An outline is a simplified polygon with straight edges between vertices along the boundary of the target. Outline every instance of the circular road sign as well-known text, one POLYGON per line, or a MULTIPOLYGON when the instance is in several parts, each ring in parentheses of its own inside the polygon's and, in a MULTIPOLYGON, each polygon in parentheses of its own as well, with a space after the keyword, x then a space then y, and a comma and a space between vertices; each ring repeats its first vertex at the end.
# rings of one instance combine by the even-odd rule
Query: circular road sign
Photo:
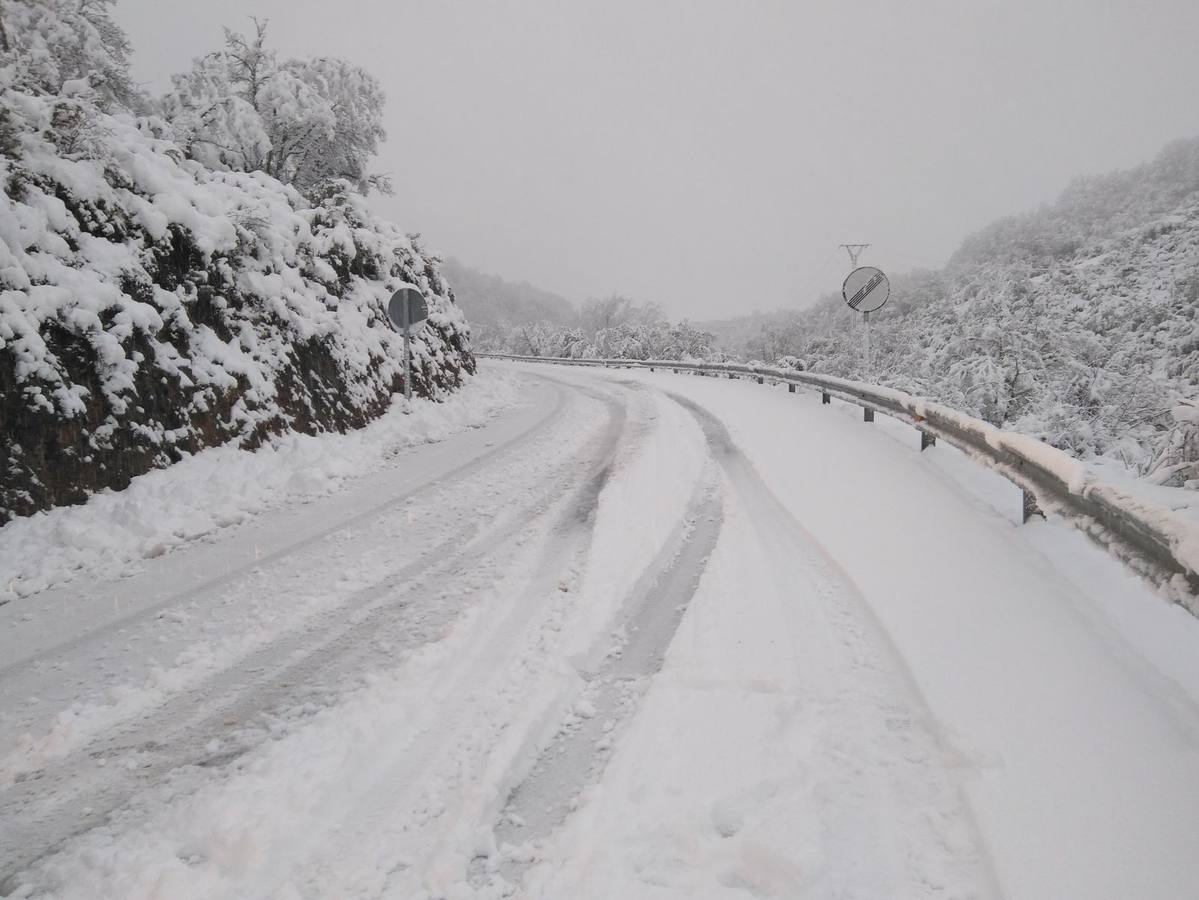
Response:
POLYGON ((391 298, 388 305, 388 316, 397 329, 403 330, 405 319, 405 305, 407 308, 407 323, 410 328, 414 328, 420 325, 428 316, 428 305, 423 295, 416 287, 406 286, 396 291, 391 298))
POLYGON ((889 282, 885 274, 875 267, 863 266, 855 269, 845 278, 842 291, 843 296, 848 305, 856 311, 867 313, 880 309, 889 299, 889 282))

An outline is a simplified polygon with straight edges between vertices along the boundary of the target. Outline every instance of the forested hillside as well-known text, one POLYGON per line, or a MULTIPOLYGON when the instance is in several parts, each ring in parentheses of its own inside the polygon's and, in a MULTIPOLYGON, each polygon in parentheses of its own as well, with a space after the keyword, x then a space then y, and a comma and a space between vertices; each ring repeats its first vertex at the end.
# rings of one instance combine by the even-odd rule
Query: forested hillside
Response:
POLYGON ((561 326, 577 324, 578 312, 565 298, 525 282, 513 283, 470 267, 451 257, 445 260, 441 272, 452 286, 455 299, 471 323, 473 340, 481 347, 493 345, 512 329, 538 322, 561 326))
MULTIPOLYGON (((945 269, 894 275, 891 303, 870 317, 869 347, 862 319, 832 294, 811 309, 721 325, 734 341, 726 348, 740 357, 770 361, 789 356, 813 371, 873 381, 929 396, 1001 426, 1032 434, 1083 458, 1108 457, 1162 483, 1181 484, 1199 479, 1199 411, 1195 405, 1199 360, 1199 138, 1170 144, 1154 161, 1129 171, 1077 180, 1055 202, 1029 214, 1001 220, 966 239, 945 269)), ((879 247, 870 261, 888 270, 885 248, 879 247)))
POLYGON ((436 257, 368 209, 364 193, 387 185, 367 168, 381 141, 382 90, 369 74, 342 59, 279 59, 267 44, 264 23, 249 37, 227 32, 225 46, 194 62, 165 97, 146 97, 129 82, 129 44, 109 16, 110 0, 13 0, 3 5, 3 65, 0 69, 0 167, 6 191, 0 218, 0 431, 3 435, 0 521, 127 484, 131 477, 202 447, 235 440, 249 447, 282 430, 313 432, 357 427, 384 411, 402 385, 401 343, 386 322, 384 303, 398 284, 417 284, 430 299, 430 322, 415 344, 414 390, 429 397, 455 386, 473 367, 464 315, 454 304, 436 257))

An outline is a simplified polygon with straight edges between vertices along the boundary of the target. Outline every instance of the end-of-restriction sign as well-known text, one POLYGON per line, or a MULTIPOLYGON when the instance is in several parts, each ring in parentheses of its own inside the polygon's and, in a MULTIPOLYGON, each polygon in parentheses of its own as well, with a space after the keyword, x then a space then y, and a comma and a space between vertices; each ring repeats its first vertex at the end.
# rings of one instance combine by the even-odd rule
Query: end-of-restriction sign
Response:
POLYGON ((411 361, 410 336, 412 329, 423 324, 428 315, 428 305, 423 295, 415 286, 405 285, 398 289, 392 296, 388 304, 388 315, 393 325, 403 333, 403 375, 405 398, 410 401, 412 396, 411 383, 411 361))
POLYGON ((885 274, 875 267, 863 266, 855 269, 848 275, 843 283, 843 297, 850 308, 863 313, 873 312, 881 308, 889 298, 889 282, 885 274))
POLYGON ((428 316, 428 308, 426 299, 417 287, 405 286, 395 292, 390 299, 387 310, 390 319, 397 329, 414 328, 422 323, 428 316))

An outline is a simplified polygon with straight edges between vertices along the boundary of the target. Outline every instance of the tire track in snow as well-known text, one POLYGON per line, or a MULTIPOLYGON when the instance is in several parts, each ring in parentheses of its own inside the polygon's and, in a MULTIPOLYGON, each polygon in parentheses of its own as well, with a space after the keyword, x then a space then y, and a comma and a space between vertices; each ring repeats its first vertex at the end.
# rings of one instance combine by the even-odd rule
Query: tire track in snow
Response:
POLYGON ((465 878, 472 830, 492 824, 517 773, 524 770, 574 701, 586 684, 564 655, 593 644, 644 567, 656 565, 661 547, 684 513, 703 464, 702 438, 689 416, 646 391, 621 386, 616 393, 637 421, 620 436, 614 457, 596 464, 530 533, 514 536, 507 564, 486 574, 485 599, 424 645, 272 740, 227 763, 173 770, 159 783, 136 795, 103 826, 76 838, 14 882, 51 893, 62 900, 111 895, 184 898, 410 897, 465 878), (686 439, 682 455, 673 441, 686 439))
POLYGON ((271 898, 279 892, 298 891, 304 896, 375 896, 391 878, 419 868, 420 860, 436 854, 439 847, 434 836, 447 817, 442 792, 451 788, 473 761, 493 750, 474 732, 480 720, 490 720, 496 740, 502 740, 511 723, 498 720, 485 699, 487 691, 505 679, 520 680, 533 665, 519 654, 523 639, 546 623, 551 634, 561 626, 557 620, 573 605, 573 595, 562 587, 578 569, 589 545, 600 499, 621 454, 628 454, 642 436, 627 424, 627 391, 617 391, 618 399, 569 382, 569 388, 602 398, 612 412, 609 423, 575 486, 553 509, 553 524, 533 559, 521 563, 528 573, 525 585, 498 610, 499 618, 476 635, 455 664, 438 678, 435 701, 425 708, 425 717, 408 724, 412 739, 372 762, 372 770, 363 774, 358 788, 339 800, 330 818, 338 824, 333 831, 316 830, 288 848, 286 857, 274 859, 263 875, 241 886, 242 897, 271 898))
POLYGON ((583 790, 601 779, 608 755, 622 728, 634 714, 652 676, 661 668, 664 655, 699 583, 708 557, 716 543, 722 521, 719 488, 707 477, 697 488, 686 514, 667 543, 626 600, 618 623, 600 659, 586 662, 580 673, 585 685, 571 711, 525 776, 510 789, 504 808, 493 828, 496 844, 523 848, 519 851, 476 858, 471 882, 481 889, 497 872, 504 881, 517 882, 532 860, 527 849, 538 845, 565 821, 583 790))
POLYGON ((525 431, 488 449, 433 481, 389 497, 369 507, 244 564, 227 569, 219 575, 193 584, 184 590, 170 594, 161 600, 48 648, 37 654, 0 665, 0 677, 10 680, 32 669, 53 665, 56 658, 78 651, 82 647, 157 615, 164 610, 236 583, 259 570, 285 561, 318 545, 338 533, 362 526, 394 509, 398 505, 440 490, 448 482, 468 476, 472 472, 537 440, 543 432, 553 426, 565 403, 566 395, 559 382, 547 379, 556 385, 555 403, 525 431))
MULTIPOLYGON (((727 499, 735 508, 734 533, 720 529, 721 578, 701 603, 709 616, 715 603, 726 620, 730 602, 760 607, 742 633, 710 632, 701 653, 743 653, 726 644, 746 638, 757 628, 760 643, 773 645, 773 664, 714 666, 701 655, 690 660, 692 684, 673 669, 660 694, 652 685, 590 704, 568 720, 567 734, 544 752, 529 777, 514 790, 495 830, 501 847, 479 854, 471 882, 480 897, 734 896, 788 898, 996 898, 1001 896, 989 859, 933 720, 894 647, 851 580, 775 497, 717 419, 687 399, 672 396, 698 420, 722 472, 727 499), (721 729, 719 717, 728 702, 748 707, 743 719, 780 743, 770 755, 746 751, 745 738, 716 743, 710 759, 702 742, 721 729), (709 768, 718 771, 740 758, 748 766, 705 786, 688 780, 709 768), (622 757, 616 782, 609 784, 605 744, 613 738, 622 757), (724 681, 732 673, 781 672, 792 671, 778 680, 724 681), (678 709, 663 725, 644 718, 643 699, 653 696, 657 713, 678 709), (645 785, 660 779, 662 810, 646 811, 645 785), (606 790, 584 798, 581 812, 571 814, 579 789, 596 782, 606 790), (716 801, 697 823, 690 809, 706 798, 716 801), (761 692, 756 700, 736 700, 742 691, 761 692), (687 761, 692 753, 704 760, 693 771, 687 761), (681 767, 676 779, 664 775, 673 765, 681 767), (622 736, 622 717, 629 719, 629 737, 622 736), (770 774, 752 770, 759 758, 770 774)), ((656 665, 634 667, 639 673, 658 669, 656 665)))
MULTIPOLYGON (((572 521, 597 498, 626 424, 626 409, 609 394, 558 384, 558 411, 568 390, 603 403, 607 411, 603 426, 578 455, 569 454, 556 465, 533 473, 537 481, 527 486, 533 498, 482 525, 472 520, 416 560, 363 589, 229 669, 220 670, 130 726, 103 733, 66 758, 0 792, 0 879, 0 894, 11 887, 15 875, 74 836, 93 828, 139 791, 151 788, 180 766, 221 767, 287 726, 288 720, 299 721, 336 699, 348 674, 369 671, 372 666, 394 665, 395 657, 437 637, 464 608, 462 598, 497 578, 514 541, 518 543, 547 515, 572 521), (102 767, 102 762, 132 753, 138 762, 132 769, 102 767), (594 471, 591 478, 578 487, 578 468, 594 471), (222 746, 214 751, 206 749, 214 739, 222 746)), ((544 422, 505 445, 513 453, 542 429, 544 422)), ((430 484, 412 495, 434 494, 442 484, 430 484)), ((189 779, 176 772, 176 783, 204 778, 198 770, 189 779)), ((368 511, 370 518, 388 512, 382 506, 368 511)), ((344 522, 326 531, 326 535, 348 527, 344 522)), ((469 465, 455 471, 463 473, 479 466, 469 465)))
MULTIPOLYGON (((803 884, 803 896, 996 898, 1002 895, 978 827, 953 770, 953 756, 943 745, 939 729, 896 648, 851 578, 775 496, 717 418, 689 398, 670 395, 699 421, 768 561, 781 618, 789 619, 794 664, 801 683, 812 696, 809 709, 799 714, 812 717, 819 738, 813 748, 821 778, 815 793, 822 825, 824 869, 813 883, 803 884)), ((742 885, 755 894, 752 876, 742 885)))
MULTIPOLYGON (((551 424, 543 415, 521 433, 452 470, 453 474, 393 496, 388 509, 376 504, 365 522, 343 518, 321 528, 317 544, 289 545, 288 553, 271 563, 263 556, 253 567, 241 566, 209 582, 207 594, 194 587, 166 598, 171 610, 124 617, 22 661, 3 674, 3 699, 10 702, 0 709, 0 794, 15 776, 29 771, 29 750, 14 753, 8 743, 16 735, 30 733, 36 744, 51 742, 55 735, 37 736, 47 708, 86 701, 92 707, 106 688, 125 690, 140 683, 139 673, 123 676, 112 670, 122 662, 140 663, 147 655, 156 660, 184 651, 194 657, 194 645, 231 620, 240 628, 260 629, 262 615, 275 615, 265 631, 272 640, 289 630, 301 632, 323 616, 341 618, 357 599, 384 585, 397 569, 410 578, 510 514, 504 490, 513 486, 494 472, 511 473, 511 459, 524 452, 525 443, 540 437, 551 424), (259 610, 258 599, 286 593, 286 602, 259 610), (139 657, 130 659, 137 642, 150 642, 139 657), (25 697, 39 697, 37 705, 18 703, 25 697), (90 690, 92 697, 75 695, 72 688, 90 690)), ((545 477, 570 478, 569 440, 534 452, 531 458, 544 468, 524 474, 536 484, 545 477)), ((177 661, 168 664, 167 679, 144 677, 166 700, 171 691, 188 689, 178 684, 177 661)), ((65 724, 72 734, 68 743, 78 744, 80 725, 68 706, 65 724)), ((570 392, 554 386, 554 411, 561 411, 570 392)), ((225 540, 236 545, 242 538, 233 532, 225 540)), ((108 727, 118 724, 110 714, 103 723, 108 727)), ((60 752, 62 741, 54 740, 53 749, 60 752)), ((306 513, 321 503, 302 506, 306 513)), ((145 709, 135 708, 129 714, 140 715, 145 709)))

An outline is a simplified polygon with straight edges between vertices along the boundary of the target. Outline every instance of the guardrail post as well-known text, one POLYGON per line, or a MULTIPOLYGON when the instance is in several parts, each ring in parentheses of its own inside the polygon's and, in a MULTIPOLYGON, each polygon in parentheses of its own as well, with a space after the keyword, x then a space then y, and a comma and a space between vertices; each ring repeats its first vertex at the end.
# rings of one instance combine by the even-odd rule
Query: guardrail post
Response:
POLYGON ((756 380, 758 384, 764 384, 764 380, 763 376, 758 375, 756 380))
POLYGON ((935 446, 936 442, 936 437, 924 431, 921 431, 921 445, 920 450, 922 452, 930 447, 935 446))
POLYGON ((678 374, 679 373, 679 369, 677 368, 673 368, 672 370, 674 374, 678 374))
POLYGON ((822 405, 830 405, 831 401, 830 395, 826 392, 821 392, 821 401, 822 405))
POLYGON ((796 389, 796 387, 794 383, 789 383, 788 386, 789 393, 795 393, 796 389))
POLYGON ((1039 516, 1045 518, 1043 511, 1038 506, 1035 495, 1026 489, 1022 489, 1022 520, 1025 524, 1034 516, 1039 516))
POLYGON ((651 367, 650 365, 649 370, 651 373, 655 371, 655 369, 652 365, 651 367))
POLYGON ((732 380, 736 377, 735 373, 729 372, 727 375, 728 379, 732 380))
POLYGON ((863 422, 874 422, 874 410, 868 407, 863 407, 863 422))

